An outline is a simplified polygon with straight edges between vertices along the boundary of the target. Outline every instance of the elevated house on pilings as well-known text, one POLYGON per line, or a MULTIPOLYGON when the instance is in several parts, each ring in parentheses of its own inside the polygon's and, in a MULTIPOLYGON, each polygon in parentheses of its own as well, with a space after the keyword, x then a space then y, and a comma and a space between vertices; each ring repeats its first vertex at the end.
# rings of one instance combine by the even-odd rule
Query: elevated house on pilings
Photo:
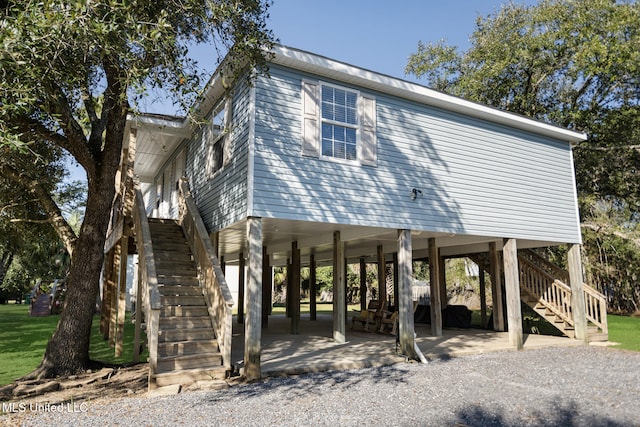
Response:
MULTIPOLYGON (((404 355, 415 359, 412 289, 412 259, 429 259, 430 271, 431 334, 442 335, 442 310, 446 303, 441 271, 444 258, 468 256, 491 276, 494 330, 507 331, 513 348, 523 347, 521 303, 529 304, 569 336, 581 341, 606 337, 606 305, 600 295, 583 283, 580 255, 581 236, 571 147, 585 139, 585 135, 440 93, 428 88, 289 47, 276 46, 268 74, 224 85, 220 71, 214 74, 196 111, 203 116, 202 124, 175 117, 144 115, 131 118, 128 126, 119 202, 115 204, 112 234, 108 242, 103 305, 103 332, 117 342, 121 309, 122 274, 118 275, 121 254, 135 250, 139 256, 137 323, 144 321, 149 349, 151 383, 162 385, 196 378, 198 370, 218 373, 231 369, 231 308, 234 303, 224 275, 224 265, 240 266, 238 303, 239 320, 244 322, 244 370, 249 378, 261 376, 261 330, 268 322, 271 299, 271 268, 289 264, 294 282, 301 266, 334 265, 333 328, 326 332, 340 343, 346 339, 345 263, 394 261, 398 272, 393 304, 397 308, 399 347, 404 355), (568 245, 568 273, 534 254, 531 248, 568 245)), ((288 295, 291 300, 291 334, 299 333, 299 286, 292 286, 288 295)))

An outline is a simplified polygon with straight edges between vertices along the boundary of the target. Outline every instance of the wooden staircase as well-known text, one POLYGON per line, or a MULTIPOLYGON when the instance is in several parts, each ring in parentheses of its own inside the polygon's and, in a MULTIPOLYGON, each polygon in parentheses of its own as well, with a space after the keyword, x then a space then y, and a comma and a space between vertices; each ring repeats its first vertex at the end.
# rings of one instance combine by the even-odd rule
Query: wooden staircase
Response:
POLYGON ((225 376, 225 369, 205 298, 198 279, 197 268, 181 226, 175 220, 157 219, 150 219, 148 221, 152 241, 161 305, 158 333, 157 368, 153 379, 158 387, 179 384, 184 386, 200 381, 223 380, 225 376))
MULTIPOLYGON (((569 273, 530 250, 518 250, 518 262, 520 273, 520 282, 521 300, 543 318, 569 338, 575 338, 575 330, 572 309, 572 291, 569 285, 569 273)), ((586 284, 583 284, 583 289, 588 327, 588 338, 590 342, 608 340, 608 332, 606 302, 605 297, 597 291, 586 284)), ((483 254, 470 254, 469 257, 485 271, 489 271, 489 258, 483 254)))
MULTIPOLYGON (((572 306, 572 291, 569 285, 569 274, 561 268, 541 257, 531 250, 521 250, 518 255, 518 261, 520 272, 520 278, 521 300, 568 337, 575 338, 575 331, 572 306)), ((588 342, 608 341, 608 333, 606 300, 604 296, 588 285, 583 283, 583 291, 586 313, 588 342)))

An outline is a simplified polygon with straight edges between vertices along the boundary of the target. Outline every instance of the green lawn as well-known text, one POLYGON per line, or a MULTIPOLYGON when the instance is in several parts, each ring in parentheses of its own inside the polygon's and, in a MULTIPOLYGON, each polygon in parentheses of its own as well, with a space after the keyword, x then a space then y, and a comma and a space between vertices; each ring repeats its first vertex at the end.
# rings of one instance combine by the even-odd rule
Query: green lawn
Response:
POLYGON ((640 351, 640 318, 636 317, 613 315, 608 315, 607 317, 609 332, 609 341, 619 343, 615 348, 627 349, 626 350, 640 351))
MULTIPOLYGON (((7 384, 18 378, 27 374, 36 368, 42 359, 46 345, 58 322, 59 315, 40 317, 31 317, 28 313, 28 305, 5 304, 0 306, 0 385, 7 384)), ((127 319, 125 326, 125 332, 123 354, 121 358, 115 358, 113 348, 109 347, 108 342, 103 340, 99 332, 99 317, 97 315, 93 321, 90 354, 91 359, 117 364, 130 363, 133 359, 133 344, 134 325, 127 319)), ((140 361, 147 361, 147 352, 141 356, 140 361)), ((141 339, 145 339, 144 334, 141 339)))
MULTIPOLYGON (((0 385, 4 385, 30 372, 37 367, 41 360, 48 340, 54 330, 59 319, 58 315, 43 317, 29 317, 27 305, 6 304, 0 306, 0 385)), ((125 345, 122 357, 118 358, 113 357, 114 350, 104 341, 99 333, 99 317, 95 316, 93 324, 90 355, 92 359, 116 364, 131 363, 133 355, 133 340, 134 328, 128 317, 125 325, 125 345)), ((620 344, 616 348, 636 351, 640 351, 640 318, 622 316, 608 315, 609 329, 609 340, 620 344)), ((333 305, 323 303, 317 305, 317 313, 331 313, 333 305)), ((284 313, 284 307, 278 306, 273 308, 273 313, 284 313)), ((308 312, 308 303, 302 302, 301 312, 308 312)), ((358 309, 360 305, 349 305, 348 310, 358 309)), ((139 360, 143 361, 147 359, 146 351, 139 360)))

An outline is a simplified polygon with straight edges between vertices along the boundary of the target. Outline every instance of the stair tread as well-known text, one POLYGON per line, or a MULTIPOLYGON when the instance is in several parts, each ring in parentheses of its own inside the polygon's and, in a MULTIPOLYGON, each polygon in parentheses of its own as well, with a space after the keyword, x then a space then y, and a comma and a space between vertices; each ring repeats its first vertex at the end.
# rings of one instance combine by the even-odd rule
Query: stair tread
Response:
POLYGON ((219 350, 218 351, 208 352, 201 352, 193 354, 170 355, 166 356, 162 356, 158 355, 158 361, 167 361, 181 359, 179 360, 196 359, 205 359, 213 356, 218 357, 222 356, 219 350))
POLYGON ((219 375, 224 376, 226 372, 226 368, 222 365, 213 367, 178 369, 174 370, 165 372, 158 372, 153 376, 157 379, 168 379, 172 377, 178 377, 184 375, 203 374, 207 374, 211 373, 219 375))

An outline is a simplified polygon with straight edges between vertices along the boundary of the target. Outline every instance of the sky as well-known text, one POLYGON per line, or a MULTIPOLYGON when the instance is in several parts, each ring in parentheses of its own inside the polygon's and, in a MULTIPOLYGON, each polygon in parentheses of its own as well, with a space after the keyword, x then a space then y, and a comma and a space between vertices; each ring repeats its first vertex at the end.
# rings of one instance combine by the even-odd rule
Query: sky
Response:
MULTIPOLYGON (((477 17, 495 13, 510 0, 288 0, 273 0, 267 24, 280 44, 310 52, 383 74, 420 83, 416 78, 405 75, 404 71, 410 55, 416 52, 419 40, 426 43, 444 40, 449 45, 456 45, 463 51, 469 48, 469 36, 474 30, 477 17)), ((213 71, 216 58, 208 57, 209 50, 204 45, 193 49, 193 55, 202 65, 213 71)), ((175 110, 171 103, 156 102, 142 103, 142 109, 153 113, 175 114, 175 110)), ((75 169, 71 179, 83 179, 83 172, 75 169)), ((536 0, 513 0, 518 4, 535 4, 536 0)))
MULTIPOLYGON (((508 0, 287 0, 274 0, 268 11, 270 17, 266 23, 280 44, 307 51, 386 75, 420 83, 418 79, 404 74, 409 56, 417 51, 419 40, 426 43, 444 40, 449 45, 457 46, 463 51, 469 48, 469 36, 474 30, 477 17, 496 13, 508 0)), ((196 46, 191 54, 201 65, 214 72, 216 58, 209 56, 210 49, 205 46, 196 46)), ((148 112, 174 114, 176 110, 170 105, 154 102, 141 107, 148 112)), ((512 0, 517 4, 536 4, 537 0, 512 0)))
POLYGON ((274 0, 270 13, 269 25, 281 44, 311 52, 394 77, 409 79, 404 73, 409 55, 417 51, 418 42, 436 42, 443 39, 450 45, 454 45, 466 50, 469 46, 469 35, 474 31, 476 18, 496 12, 507 0, 331 0, 274 0))

